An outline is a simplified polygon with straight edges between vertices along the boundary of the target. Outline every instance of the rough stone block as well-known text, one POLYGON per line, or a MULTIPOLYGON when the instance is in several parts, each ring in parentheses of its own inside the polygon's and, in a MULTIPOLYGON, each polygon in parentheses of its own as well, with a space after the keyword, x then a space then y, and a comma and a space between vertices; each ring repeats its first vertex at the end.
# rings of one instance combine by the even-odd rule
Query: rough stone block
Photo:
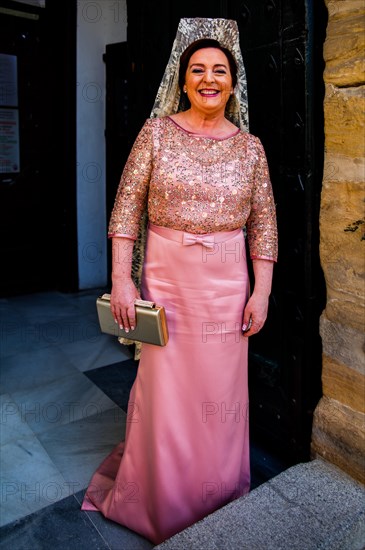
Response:
POLYGON ((346 183, 351 182, 354 184, 364 184, 365 176, 365 157, 351 157, 338 153, 332 153, 327 151, 325 155, 323 181, 324 189, 330 191, 332 186, 340 182, 346 183))
POLYGON ((342 2, 332 2, 328 10, 329 16, 327 30, 327 39, 324 45, 324 57, 326 64, 324 74, 324 81, 340 87, 345 86, 356 86, 365 82, 365 59, 363 54, 365 43, 365 35, 364 18, 365 14, 364 3, 358 3, 342 0, 342 2))
POLYGON ((326 150, 332 153, 336 153, 351 157, 363 157, 365 148, 365 123, 364 118, 365 96, 365 86, 363 85, 357 87, 341 88, 337 88, 331 84, 326 84, 326 90, 324 106, 325 116, 325 128, 326 150))
POLYGON ((342 325, 350 327, 356 331, 363 333, 365 332, 364 328, 365 322, 365 306, 360 301, 356 295, 349 295, 344 292, 335 290, 331 287, 327 286, 327 302, 325 312, 327 319, 336 323, 340 321, 342 325))
POLYGON ((311 450, 313 458, 321 457, 330 462, 336 465, 360 482, 365 483, 365 415, 346 406, 334 400, 324 396, 320 401, 315 411, 313 424, 311 450))
POLYGON ((355 15, 363 13, 364 9, 364 4, 363 0, 325 0, 329 16, 329 19, 341 19, 355 15))
POLYGON ((323 393, 328 397, 336 400, 361 413, 365 413, 365 375, 349 367, 338 362, 332 358, 325 355, 323 357, 322 381, 323 393))
POLYGON ((339 322, 329 321, 324 312, 321 317, 320 322, 320 333, 322 338, 323 350, 323 354, 363 375, 365 374, 365 361, 364 338, 364 334, 349 327, 339 322))
POLYGON ((325 181, 323 186, 321 200, 320 235, 320 245, 321 263, 328 287, 335 290, 337 294, 342 293, 346 299, 352 296, 360 303, 364 304, 365 276, 365 228, 364 205, 365 185, 360 183, 344 183, 340 181, 325 181))

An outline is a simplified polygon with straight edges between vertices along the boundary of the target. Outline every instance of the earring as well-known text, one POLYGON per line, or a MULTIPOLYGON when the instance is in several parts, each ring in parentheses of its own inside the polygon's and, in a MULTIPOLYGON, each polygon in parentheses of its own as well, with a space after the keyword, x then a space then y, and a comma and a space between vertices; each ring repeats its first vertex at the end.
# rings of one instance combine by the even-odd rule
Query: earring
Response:
POLYGON ((185 86, 183 89, 184 94, 185 93, 187 93, 187 90, 185 86))

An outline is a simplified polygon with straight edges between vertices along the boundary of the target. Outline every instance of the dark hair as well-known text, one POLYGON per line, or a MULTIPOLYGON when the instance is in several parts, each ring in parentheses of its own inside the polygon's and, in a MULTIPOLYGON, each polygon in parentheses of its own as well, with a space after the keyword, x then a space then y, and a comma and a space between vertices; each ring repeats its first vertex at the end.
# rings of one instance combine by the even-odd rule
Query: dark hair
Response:
POLYGON ((180 58, 179 75, 179 85, 182 92, 184 86, 186 73, 191 56, 197 51, 204 48, 214 48, 218 49, 224 53, 227 58, 229 65, 232 81, 233 89, 236 85, 237 81, 237 64, 233 55, 230 50, 220 45, 220 44, 217 40, 208 38, 203 38, 195 41, 188 46, 182 54, 180 58))

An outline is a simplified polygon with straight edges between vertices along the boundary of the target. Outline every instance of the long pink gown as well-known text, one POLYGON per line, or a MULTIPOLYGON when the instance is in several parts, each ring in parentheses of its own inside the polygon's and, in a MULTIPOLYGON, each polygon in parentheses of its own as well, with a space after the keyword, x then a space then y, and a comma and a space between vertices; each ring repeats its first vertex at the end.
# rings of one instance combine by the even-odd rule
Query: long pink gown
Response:
POLYGON ((242 316, 249 292, 245 242, 242 226, 246 226, 251 257, 276 260, 277 251, 275 209, 265 155, 258 138, 238 130, 231 136, 222 140, 190 134, 166 117, 147 120, 137 139, 123 173, 109 227, 110 236, 136 237, 140 216, 148 200, 149 225, 142 281, 142 297, 165 305, 169 331, 169 343, 164 347, 144 344, 136 378, 130 394, 125 441, 116 447, 94 473, 81 509, 100 511, 107 517, 135 531, 157 544, 250 490, 247 364, 247 339, 242 336, 242 316))

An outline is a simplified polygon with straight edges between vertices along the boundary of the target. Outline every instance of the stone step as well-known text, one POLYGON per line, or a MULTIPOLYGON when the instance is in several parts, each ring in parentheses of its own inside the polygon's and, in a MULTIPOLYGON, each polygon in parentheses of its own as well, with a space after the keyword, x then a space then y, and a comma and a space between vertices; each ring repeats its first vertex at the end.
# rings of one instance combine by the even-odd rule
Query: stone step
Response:
POLYGON ((247 495, 232 502, 154 548, 160 550, 329 550, 365 550, 365 487, 335 466, 321 459, 315 460, 293 466, 252 491, 247 495))

